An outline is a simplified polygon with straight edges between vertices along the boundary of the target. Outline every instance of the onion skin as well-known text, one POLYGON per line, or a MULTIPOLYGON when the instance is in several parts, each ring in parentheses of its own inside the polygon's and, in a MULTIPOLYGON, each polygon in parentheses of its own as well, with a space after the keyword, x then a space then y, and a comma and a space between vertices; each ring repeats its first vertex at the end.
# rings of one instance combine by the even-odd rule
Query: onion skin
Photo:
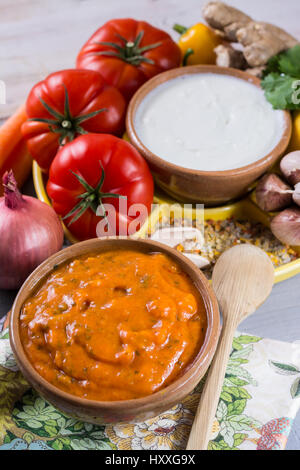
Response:
POLYGON ((275 211, 283 209, 289 206, 292 202, 292 191, 290 187, 285 183, 275 174, 267 174, 260 180, 256 188, 256 200, 258 205, 262 210, 267 211, 275 211))
POLYGON ((300 151, 294 151, 289 153, 283 157, 280 163, 280 167, 281 171, 287 180, 291 185, 295 185, 300 182, 300 151))
POLYGON ((271 230, 275 237, 279 239, 283 244, 294 246, 300 246, 300 209, 296 207, 291 207, 281 212, 272 219, 271 224, 271 230))
POLYGON ((4 186, 5 190, 5 196, 0 198, 0 288, 5 289, 15 289, 19 288, 31 272, 42 262, 47 258, 61 249, 63 242, 63 228, 57 215, 51 207, 35 198, 27 196, 22 196, 17 189, 12 172, 3 176, 3 181, 9 177, 11 185, 4 186))

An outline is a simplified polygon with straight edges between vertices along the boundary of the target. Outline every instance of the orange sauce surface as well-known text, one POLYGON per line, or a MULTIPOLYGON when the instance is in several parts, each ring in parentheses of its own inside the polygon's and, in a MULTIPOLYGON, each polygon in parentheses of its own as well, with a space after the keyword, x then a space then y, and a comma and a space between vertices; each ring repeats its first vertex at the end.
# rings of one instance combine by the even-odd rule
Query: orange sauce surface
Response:
POLYGON ((161 389, 178 377, 196 355, 204 341, 207 325, 205 307, 201 297, 190 279, 175 262, 162 253, 145 254, 135 251, 119 250, 106 252, 98 255, 81 257, 56 268, 39 289, 23 306, 20 318, 21 339, 29 360, 41 376, 59 388, 74 395, 90 399, 109 401, 143 397, 161 389))

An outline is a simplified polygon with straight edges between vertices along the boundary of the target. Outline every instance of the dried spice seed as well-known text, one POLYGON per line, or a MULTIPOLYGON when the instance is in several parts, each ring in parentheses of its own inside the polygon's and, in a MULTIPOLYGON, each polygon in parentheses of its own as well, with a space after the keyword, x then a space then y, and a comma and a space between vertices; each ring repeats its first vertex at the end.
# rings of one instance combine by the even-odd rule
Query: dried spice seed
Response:
MULTIPOLYGON (((233 217, 222 220, 216 220, 209 219, 204 221, 204 245, 200 246, 196 240, 191 248, 190 241, 184 242, 177 246, 178 251, 198 254, 207 259, 211 264, 203 269, 204 274, 210 279, 212 274, 213 268, 220 255, 227 249, 238 244, 249 243, 259 247, 267 253, 271 260, 275 268, 298 259, 300 255, 294 249, 287 245, 282 244, 272 233, 270 229, 261 223, 257 222, 243 221, 233 217)), ((196 221, 176 219, 169 221, 167 218, 161 217, 155 229, 173 226, 176 227, 185 225, 189 225, 201 229, 201 227, 197 227, 196 221)))

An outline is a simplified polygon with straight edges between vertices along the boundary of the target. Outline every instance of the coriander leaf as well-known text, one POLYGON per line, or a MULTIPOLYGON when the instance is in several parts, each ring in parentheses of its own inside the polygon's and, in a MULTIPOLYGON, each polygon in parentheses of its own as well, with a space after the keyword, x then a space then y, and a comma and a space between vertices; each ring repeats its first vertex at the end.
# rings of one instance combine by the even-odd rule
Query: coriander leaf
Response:
POLYGON ((298 80, 288 75, 276 73, 272 72, 265 76, 261 82, 261 85, 265 92, 266 99, 272 104, 274 109, 287 109, 292 110, 300 108, 300 103, 297 103, 294 98, 295 94, 295 84, 298 80))
POLYGON ((279 54, 278 63, 279 68, 280 72, 295 78, 300 78, 300 44, 279 54))
POLYGON ((300 44, 299 44, 270 58, 264 71, 263 72, 263 78, 272 72, 281 74, 282 73, 292 76, 296 78, 300 78, 300 44))
POLYGON ((279 59, 280 55, 276 55, 269 59, 269 60, 266 67, 263 72, 262 76, 265 77, 269 74, 273 72, 276 73, 280 73, 279 63, 279 59))

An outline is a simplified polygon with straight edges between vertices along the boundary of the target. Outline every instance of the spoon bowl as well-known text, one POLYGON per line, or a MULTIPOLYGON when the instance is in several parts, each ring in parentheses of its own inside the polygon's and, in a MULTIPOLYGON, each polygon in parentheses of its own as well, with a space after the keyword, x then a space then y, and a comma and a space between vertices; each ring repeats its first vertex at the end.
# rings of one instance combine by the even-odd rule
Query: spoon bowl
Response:
POLYGON ((255 311, 264 302, 271 292, 274 282, 274 268, 270 259, 266 253, 258 247, 248 244, 237 245, 226 251, 218 260, 213 271, 212 284, 222 311, 224 324, 229 317, 231 321, 235 320, 237 325, 255 311))

